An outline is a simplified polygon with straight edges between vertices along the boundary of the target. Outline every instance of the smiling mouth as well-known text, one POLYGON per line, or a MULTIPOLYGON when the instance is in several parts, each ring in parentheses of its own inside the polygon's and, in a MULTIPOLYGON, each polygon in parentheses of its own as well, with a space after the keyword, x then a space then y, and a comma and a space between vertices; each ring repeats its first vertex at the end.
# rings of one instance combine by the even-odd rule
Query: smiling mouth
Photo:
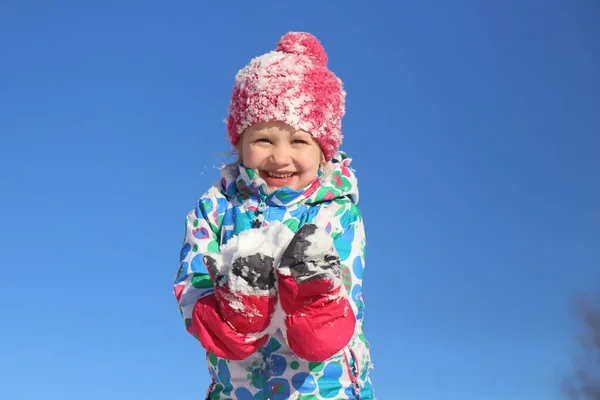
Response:
POLYGON ((271 178, 282 179, 288 178, 292 177, 295 173, 275 173, 266 171, 267 176, 271 178))

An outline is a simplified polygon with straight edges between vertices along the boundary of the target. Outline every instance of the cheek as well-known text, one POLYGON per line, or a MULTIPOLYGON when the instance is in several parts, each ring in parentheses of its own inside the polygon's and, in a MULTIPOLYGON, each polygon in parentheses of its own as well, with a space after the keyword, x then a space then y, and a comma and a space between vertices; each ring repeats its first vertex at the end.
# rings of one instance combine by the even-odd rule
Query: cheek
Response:
POLYGON ((313 176, 316 175, 319 169, 321 157, 320 158, 320 153, 315 152, 311 152, 311 154, 306 155, 301 158, 302 168, 304 174, 313 176))
POLYGON ((260 152, 260 151, 255 149, 249 148, 245 148, 242 153, 242 159, 243 163, 246 168, 255 169, 256 169, 260 162, 261 157, 260 152))

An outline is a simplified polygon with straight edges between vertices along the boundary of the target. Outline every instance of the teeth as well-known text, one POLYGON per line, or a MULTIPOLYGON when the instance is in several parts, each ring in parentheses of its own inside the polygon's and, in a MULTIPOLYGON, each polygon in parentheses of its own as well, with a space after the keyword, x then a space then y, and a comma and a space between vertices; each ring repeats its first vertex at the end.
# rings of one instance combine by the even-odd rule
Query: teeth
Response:
POLYGON ((270 177, 281 178, 287 178, 292 176, 294 174, 292 173, 284 174, 280 174, 268 172, 268 174, 270 177))

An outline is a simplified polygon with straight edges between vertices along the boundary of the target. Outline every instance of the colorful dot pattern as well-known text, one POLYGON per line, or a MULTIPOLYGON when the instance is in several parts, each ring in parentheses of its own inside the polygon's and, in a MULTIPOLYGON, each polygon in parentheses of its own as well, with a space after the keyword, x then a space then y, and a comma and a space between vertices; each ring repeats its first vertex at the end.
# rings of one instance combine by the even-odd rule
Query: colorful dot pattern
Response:
POLYGON ((334 244, 342 262, 344 288, 350 296, 352 308, 357 318, 355 335, 347 347, 323 363, 306 362, 292 353, 279 330, 259 351, 241 362, 221 359, 211 353, 207 354, 206 361, 213 383, 208 395, 209 399, 272 400, 287 400, 356 399, 353 376, 360 386, 360 399, 367 400, 374 399, 369 374, 371 367, 369 345, 362 331, 364 308, 362 293, 365 238, 361 214, 357 207, 358 193, 354 171, 349 167, 351 159, 341 152, 320 174, 319 179, 303 190, 297 192, 285 187, 267 196, 264 182, 251 171, 235 164, 222 169, 222 179, 205 193, 186 217, 185 237, 180 254, 180 262, 174 285, 179 307, 189 332, 194 335, 191 320, 192 309, 198 299, 213 293, 213 285, 202 259, 204 252, 218 252, 220 246, 244 230, 263 227, 274 221, 281 221, 294 232, 307 223, 315 223, 327 231, 334 239, 334 244))

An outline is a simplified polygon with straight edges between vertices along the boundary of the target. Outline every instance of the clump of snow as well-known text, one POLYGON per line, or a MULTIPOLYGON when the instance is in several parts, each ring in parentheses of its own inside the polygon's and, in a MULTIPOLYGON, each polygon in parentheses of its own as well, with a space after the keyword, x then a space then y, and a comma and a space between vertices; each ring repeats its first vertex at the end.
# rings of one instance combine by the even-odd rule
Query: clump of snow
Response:
MULTIPOLYGON (((249 265, 245 265, 239 276, 232 272, 232 265, 236 259, 260 254, 264 257, 269 257, 273 258, 272 272, 278 271, 282 275, 292 275, 289 266, 281 267, 281 258, 295 234, 286 225, 279 221, 272 221, 264 228, 246 230, 228 241, 221 249, 220 253, 205 253, 215 260, 218 271, 218 286, 228 285, 232 291, 245 294, 260 295, 273 295, 278 291, 279 281, 275 278, 274 287, 269 290, 262 290, 257 287, 251 287, 245 278, 258 276, 261 272, 253 269, 249 265)), ((332 238, 324 229, 320 228, 306 238, 311 244, 304 253, 305 261, 308 271, 307 277, 312 277, 318 275, 332 279, 336 288, 342 285, 340 266, 330 256, 337 255, 332 238)), ((285 320, 286 316, 278 297, 274 313, 271 317, 271 322, 266 331, 247 336, 249 341, 262 337, 265 333, 286 338, 285 320)), ((226 295, 225 299, 231 307, 246 314, 248 318, 262 317, 261 313, 253 307, 245 307, 239 297, 233 295, 226 295)), ((339 301, 344 297, 348 297, 345 289, 327 296, 330 300, 339 301)))
POLYGON ((228 241, 225 245, 221 246, 221 252, 227 265, 231 265, 232 261, 235 259, 260 253, 261 254, 270 256, 272 252, 271 247, 263 230, 255 229, 250 229, 242 232, 228 241))
POLYGON ((289 267, 287 266, 283 266, 279 265, 277 269, 280 274, 284 276, 289 276, 291 275, 291 271, 289 267))
POLYGON ((314 233, 306 237, 306 241, 310 242, 310 246, 306 249, 304 253, 306 257, 311 258, 317 257, 321 257, 327 254, 335 253, 333 239, 328 233, 321 229, 317 229, 314 233))
MULTIPOLYGON (((216 284, 221 287, 227 285, 233 291, 244 294, 261 295, 271 295, 275 293, 275 288, 265 290, 257 287, 253 287, 248 284, 248 280, 253 281, 266 272, 256 270, 250 265, 244 265, 241 271, 237 274, 233 273, 232 267, 237 260, 261 254, 266 264, 268 258, 273 259, 272 268, 273 275, 276 267, 280 262, 283 253, 293 236, 292 231, 285 225, 279 221, 274 221, 264 228, 247 230, 232 238, 222 247, 219 253, 205 253, 205 255, 215 260, 218 275, 216 284)), ((242 308, 242 304, 233 297, 230 303, 234 308, 238 306, 242 308)))
POLYGON ((270 246, 274 260, 275 260, 274 265, 276 268, 280 263, 283 254, 292 239, 294 234, 286 225, 279 221, 273 221, 263 230, 270 246))
POLYGON ((332 280, 334 287, 339 287, 342 283, 342 273, 340 260, 334 245, 333 238, 323 229, 318 227, 315 231, 306 236, 304 240, 308 242, 308 246, 301 246, 302 250, 299 248, 294 256, 297 260, 288 260, 298 265, 280 265, 278 269, 281 275, 288 276, 293 274, 296 280, 300 283, 308 281, 315 278, 328 279, 332 280))

